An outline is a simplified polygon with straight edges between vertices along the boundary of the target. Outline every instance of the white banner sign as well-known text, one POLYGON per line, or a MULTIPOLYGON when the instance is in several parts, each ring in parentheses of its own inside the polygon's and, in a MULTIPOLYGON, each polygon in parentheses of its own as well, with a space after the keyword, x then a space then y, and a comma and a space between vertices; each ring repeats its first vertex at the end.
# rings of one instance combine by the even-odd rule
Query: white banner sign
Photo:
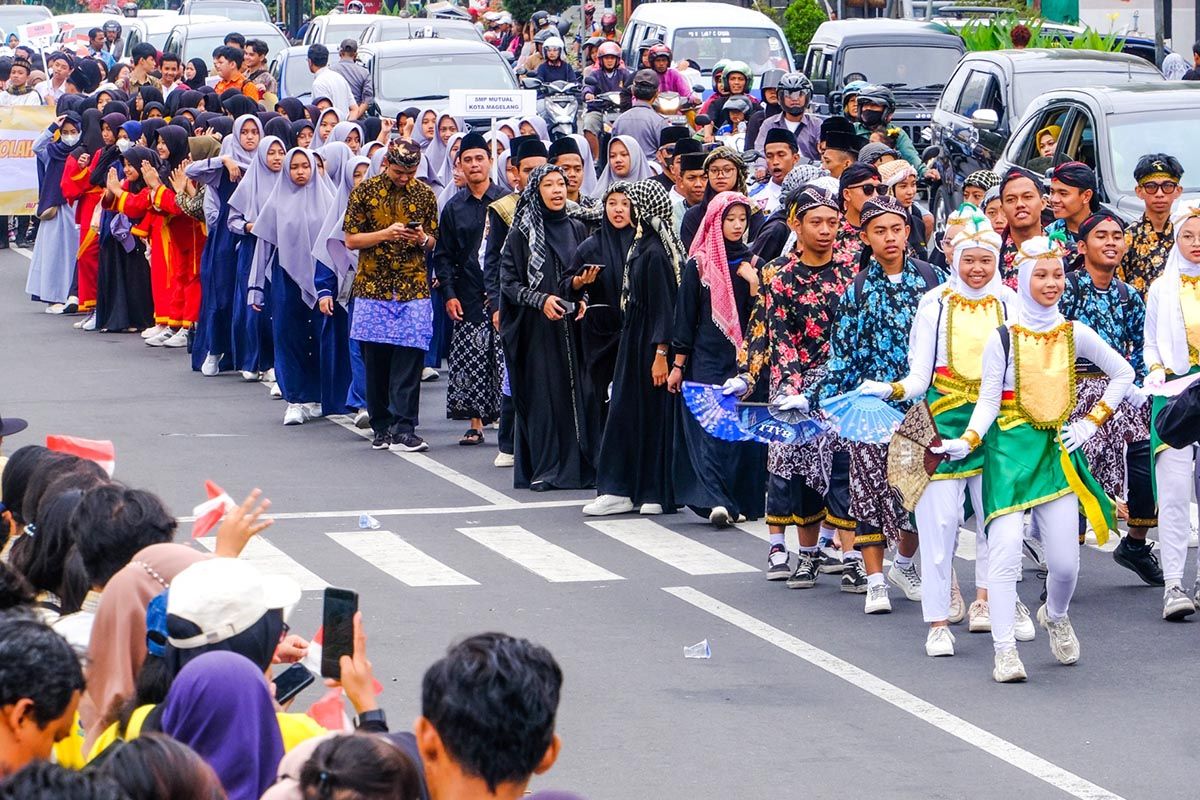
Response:
POLYGON ((487 91, 465 90, 449 90, 449 113, 456 117, 493 118, 520 117, 535 115, 537 106, 536 92, 532 90, 507 90, 487 91))
POLYGON ((17 31, 18 37, 22 42, 34 44, 49 44, 58 32, 56 24, 51 20, 18 26, 17 31))
POLYGON ((22 107, 0 107, 0 215, 25 215, 33 213, 36 209, 38 200, 38 185, 37 162, 32 145, 39 135, 54 119, 53 109, 42 106, 26 106, 22 107))

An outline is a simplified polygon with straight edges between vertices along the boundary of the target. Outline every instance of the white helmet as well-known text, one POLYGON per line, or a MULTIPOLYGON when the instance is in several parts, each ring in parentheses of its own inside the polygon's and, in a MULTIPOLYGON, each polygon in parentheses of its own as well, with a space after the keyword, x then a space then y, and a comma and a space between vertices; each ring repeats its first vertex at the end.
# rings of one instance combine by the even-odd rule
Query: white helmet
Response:
POLYGON ((565 48, 564 41, 559 37, 554 36, 546 39, 542 46, 542 52, 544 53, 551 49, 556 49, 560 51, 560 54, 565 48))

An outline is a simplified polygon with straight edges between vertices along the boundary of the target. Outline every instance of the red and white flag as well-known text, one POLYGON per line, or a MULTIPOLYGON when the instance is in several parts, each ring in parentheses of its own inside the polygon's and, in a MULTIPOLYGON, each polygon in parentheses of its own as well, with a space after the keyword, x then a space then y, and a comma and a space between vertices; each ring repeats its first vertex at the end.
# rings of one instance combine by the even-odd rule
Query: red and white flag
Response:
POLYGON ((227 493, 211 480, 206 480, 205 485, 208 500, 194 507, 193 512, 194 519, 192 531, 193 538, 199 538, 204 536, 219 524, 226 514, 238 506, 227 493))
POLYGON ((51 450, 71 454, 87 460, 91 460, 102 466, 111 478, 115 469, 115 449, 112 441, 104 440, 93 440, 77 437, 58 435, 48 435, 46 439, 46 447, 51 450))

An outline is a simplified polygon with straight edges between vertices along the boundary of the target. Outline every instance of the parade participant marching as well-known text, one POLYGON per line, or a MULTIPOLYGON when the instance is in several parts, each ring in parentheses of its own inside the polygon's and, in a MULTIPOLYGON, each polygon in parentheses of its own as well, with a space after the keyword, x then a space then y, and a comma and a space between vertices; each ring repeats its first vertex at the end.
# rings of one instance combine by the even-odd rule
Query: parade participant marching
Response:
MULTIPOLYGON (((877 168, 863 163, 855 163, 840 173, 839 184, 840 202, 843 216, 834 244, 833 257, 839 264, 846 265, 858 263, 863 249, 862 226, 862 214, 865 204, 875 197, 882 197, 887 193, 877 168)), ((905 222, 909 215, 905 210, 905 222)))
MULTIPOLYGON (((795 237, 795 249, 765 264, 762 276, 763 287, 753 306, 747 344, 738 360, 748 389, 767 376, 770 401, 781 410, 808 411, 815 403, 815 391, 824 377, 829 353, 829 338, 840 298, 857 271, 857 264, 840 264, 833 259, 833 245, 841 217, 836 197, 817 188, 800 186, 785 196, 781 212, 795 237)), ((767 580, 787 580, 788 588, 811 588, 820 573, 821 555, 818 547, 821 521, 827 516, 825 500, 830 470, 828 442, 821 440, 802 445, 769 444, 766 519, 771 537, 766 574, 767 580), (798 528, 800 551, 795 571, 791 573, 784 537, 789 524, 798 528)))
POLYGON ((769 180, 760 183, 751 191, 750 196, 764 213, 769 216, 779 208, 782 194, 782 182, 799 162, 799 155, 794 136, 785 128, 774 128, 767 132, 763 149, 769 180))
MULTIPOLYGON (((836 325, 831 336, 827 375, 818 392, 821 400, 856 389, 906 410, 902 387, 892 383, 907 374, 908 335, 922 297, 942 281, 932 266, 907 257, 908 219, 906 210, 891 196, 881 195, 868 199, 861 208, 861 235, 868 259, 839 302, 836 325)), ((838 437, 831 476, 830 511, 834 527, 854 534, 854 546, 862 555, 843 575, 843 590, 857 593, 865 583, 865 613, 890 613, 887 580, 894 582, 910 600, 921 600, 921 581, 913 562, 918 542, 910 521, 891 493, 879 490, 886 482, 887 445, 851 441, 838 437), (886 579, 883 571, 884 549, 893 542, 898 552, 886 579)), ((842 263, 835 250, 834 261, 842 263)))
MULTIPOLYGON (((735 192, 720 192, 710 201, 682 275, 676 302, 672 341, 673 361, 668 380, 669 391, 678 394, 684 380, 723 385, 729 394, 745 392, 745 383, 738 378, 738 352, 744 345, 754 300, 761 284, 751 253, 743 241, 751 216, 752 203, 745 195, 735 192)), ((716 527, 725 527, 743 517, 756 518, 763 514, 765 481, 764 446, 755 443, 722 441, 706 433, 681 400, 677 406, 673 471, 676 500, 705 517, 716 527)))
POLYGON ((1067 613, 1078 576, 1080 552, 1077 536, 1077 515, 1081 506, 1100 536, 1116 525, 1113 506, 1089 471, 1080 448, 1100 428, 1132 386, 1133 368, 1097 334, 1082 323, 1066 321, 1057 308, 1066 281, 1061 248, 1043 236, 1025 242, 1018 257, 1018 314, 990 336, 984 348, 980 397, 962 438, 943 441, 942 449, 953 462, 967 458, 983 444, 983 497, 988 539, 990 612, 995 658, 993 677, 997 682, 1023 681, 1027 675, 1015 645, 1016 583, 1021 571, 1023 512, 1030 508, 1045 545, 1047 602, 1037 610, 1038 623, 1048 631, 1051 652, 1061 664, 1074 664, 1080 657, 1080 646, 1067 613), (1074 380, 1074 357, 1085 358, 1110 377, 1103 396, 1081 421, 1067 422, 1079 399, 1074 380))
POLYGON ((1174 242, 1174 232, 1170 221, 1172 205, 1180 195, 1183 169, 1176 157, 1163 153, 1142 155, 1134 169, 1135 193, 1145 206, 1144 215, 1125 231, 1127 249, 1117 276, 1129 284, 1144 297, 1150 285, 1162 273, 1174 242))
MULTIPOLYGON (((1200 201, 1192 200, 1176 204, 1171 219, 1175 240, 1162 275, 1152 283, 1147 296, 1144 357, 1149 372, 1143 385, 1150 390, 1161 388, 1169 377, 1188 375, 1200 368, 1200 211, 1200 201)), ((1182 588, 1190 529, 1190 499, 1192 494, 1194 447, 1173 448, 1163 444, 1152 424, 1151 444, 1154 461, 1154 475, 1159 506, 1159 536, 1165 585, 1163 615, 1165 620, 1180 620, 1195 613, 1196 598, 1188 596, 1182 588)), ((1153 403, 1152 418, 1157 416, 1166 404, 1166 398, 1155 397, 1153 403)))
POLYGON ((623 317, 612 388, 609 416, 597 459, 597 499, 583 508, 586 515, 618 514, 638 509, 644 516, 675 511, 671 472, 674 420, 674 400, 666 390, 668 371, 668 351, 674 319, 675 298, 685 255, 671 224, 671 209, 667 193, 657 181, 648 180, 626 186, 619 183, 612 193, 627 196, 632 207, 633 238, 621 265, 619 304, 623 317))
MULTIPOLYGON (((951 276, 946 286, 929 294, 918 311, 909 339, 909 374, 899 382, 903 400, 926 399, 940 435, 946 439, 960 438, 974 409, 981 379, 983 346, 996 327, 1017 310, 1015 294, 1001 283, 998 270, 1000 238, 978 211, 963 224, 953 243, 951 276)), ((914 512, 920 539, 923 617, 930 626, 925 647, 928 656, 953 656, 955 639, 948 625, 963 618, 962 601, 953 572, 953 560, 965 495, 976 520, 976 587, 979 599, 971 605, 971 631, 986 630, 987 605, 987 543, 983 523, 982 476, 983 452, 977 451, 964 460, 942 462, 918 501, 914 512)), ((1018 638, 1024 642, 1034 637, 1034 627, 1027 608, 1017 603, 1018 638)))
MULTIPOLYGON (((1136 381, 1144 379, 1146 371, 1143 359, 1145 304, 1134 288, 1114 276, 1126 251, 1123 225, 1117 216, 1103 210, 1085 219, 1079 229, 1079 266, 1068 275, 1059 310, 1067 320, 1082 322, 1096 332, 1133 367, 1136 381)), ((1146 584, 1163 586, 1162 568, 1146 537, 1148 529, 1158 524, 1150 473, 1152 462, 1149 445, 1149 409, 1146 395, 1136 387, 1107 422, 1082 448, 1090 470, 1110 497, 1126 500, 1129 530, 1113 552, 1114 561, 1136 573, 1146 584)), ((1079 400, 1071 416, 1071 422, 1081 419, 1103 394, 1109 380, 1086 360, 1077 360, 1075 377, 1079 400)))
MULTIPOLYGON (((713 198, 723 192, 734 192, 745 196, 747 189, 747 168, 739 153, 729 147, 721 146, 710 151, 705 158, 704 165, 708 183, 702 201, 687 209, 681 222, 680 236, 682 243, 690 250, 699 229, 706 218, 707 209, 713 198)), ((767 217, 752 204, 748 222, 747 242, 753 242, 767 217)))

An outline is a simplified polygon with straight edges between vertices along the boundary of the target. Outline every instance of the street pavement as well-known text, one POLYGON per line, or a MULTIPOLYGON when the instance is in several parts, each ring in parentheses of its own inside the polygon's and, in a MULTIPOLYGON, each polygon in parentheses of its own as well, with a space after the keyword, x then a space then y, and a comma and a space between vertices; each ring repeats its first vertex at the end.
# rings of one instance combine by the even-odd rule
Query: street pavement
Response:
MULTIPOLYGON (((766 798, 771 796, 921 798, 1152 798, 1194 796, 1197 771, 1189 709, 1196 710, 1194 674, 1200 628, 1160 621, 1160 590, 1146 587, 1097 548, 1086 546, 1072 614, 1083 656, 1073 668, 1055 663, 1044 631, 1020 649, 1031 680, 1022 686, 993 684, 991 638, 956 625, 957 657, 927 659, 920 607, 892 591, 894 614, 867 617, 862 596, 839 593, 836 576, 823 576, 814 589, 796 592, 763 579, 766 528, 759 522, 717 532, 689 512, 659 517, 584 518, 579 509, 592 493, 516 491, 509 470, 493 468, 495 431, 480 448, 456 445, 465 425, 444 419, 445 381, 423 384, 421 433, 430 443, 429 453, 409 456, 376 451, 344 420, 318 420, 285 429, 282 402, 235 374, 206 379, 189 370, 185 352, 146 347, 136 335, 82 333, 23 297, 28 255, 0 252, 0 413, 29 419, 30 430, 5 442, 5 452, 59 433, 114 441, 117 479, 158 493, 174 513, 186 518, 211 479, 239 499, 255 486, 263 488, 277 520, 244 554, 268 571, 293 575, 306 591, 289 624, 308 636, 318 627, 324 586, 350 587, 360 594, 372 660, 392 729, 406 729, 420 710, 420 676, 452 641, 476 632, 499 630, 541 642, 553 652, 566 674, 557 729, 564 743, 558 764, 532 787, 572 789, 590 798, 766 798), (711 659, 684 659, 684 646, 708 640, 711 659), (359 528, 363 511, 380 522, 377 530, 359 528)), ((973 593, 972 540, 966 540, 956 568, 968 601, 973 593)), ((1028 561, 1019 594, 1036 611, 1041 584, 1028 561)), ((314 686, 297 700, 303 706, 320 696, 314 686)), ((192 541, 185 518, 178 539, 192 541)))

